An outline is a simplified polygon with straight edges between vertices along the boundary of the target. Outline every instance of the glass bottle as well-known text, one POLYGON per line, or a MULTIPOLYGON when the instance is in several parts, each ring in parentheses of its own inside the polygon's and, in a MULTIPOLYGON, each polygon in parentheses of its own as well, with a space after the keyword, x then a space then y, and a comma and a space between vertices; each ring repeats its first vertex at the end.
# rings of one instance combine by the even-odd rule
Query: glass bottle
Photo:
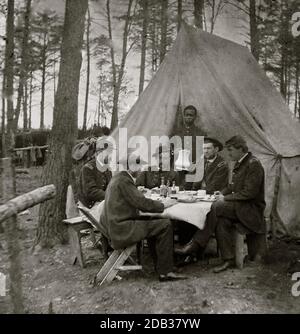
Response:
POLYGON ((165 184, 164 177, 161 177, 160 193, 160 196, 165 197, 167 196, 167 188, 165 184))
POLYGON ((174 180, 172 183, 171 194, 176 194, 176 184, 174 180))

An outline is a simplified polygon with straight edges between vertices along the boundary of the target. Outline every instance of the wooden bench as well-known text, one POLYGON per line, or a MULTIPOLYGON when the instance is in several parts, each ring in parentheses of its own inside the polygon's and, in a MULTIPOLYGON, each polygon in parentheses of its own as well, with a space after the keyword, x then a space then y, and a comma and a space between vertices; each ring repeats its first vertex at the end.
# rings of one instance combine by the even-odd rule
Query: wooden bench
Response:
POLYGON ((71 249, 71 262, 73 265, 78 261, 81 267, 85 268, 85 263, 82 251, 81 243, 82 231, 84 230, 88 230, 92 231, 93 227, 90 222, 86 219, 80 216, 73 218, 64 219, 63 222, 68 225, 68 230, 69 238, 71 249))

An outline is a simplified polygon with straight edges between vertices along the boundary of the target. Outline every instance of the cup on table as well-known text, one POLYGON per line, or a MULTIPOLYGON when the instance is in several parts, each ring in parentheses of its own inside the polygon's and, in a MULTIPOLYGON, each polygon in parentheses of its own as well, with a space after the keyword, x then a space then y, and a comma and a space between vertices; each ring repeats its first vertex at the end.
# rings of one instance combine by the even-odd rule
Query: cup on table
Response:
POLYGON ((197 196, 201 197, 205 197, 206 195, 206 190, 198 190, 197 192, 197 196))

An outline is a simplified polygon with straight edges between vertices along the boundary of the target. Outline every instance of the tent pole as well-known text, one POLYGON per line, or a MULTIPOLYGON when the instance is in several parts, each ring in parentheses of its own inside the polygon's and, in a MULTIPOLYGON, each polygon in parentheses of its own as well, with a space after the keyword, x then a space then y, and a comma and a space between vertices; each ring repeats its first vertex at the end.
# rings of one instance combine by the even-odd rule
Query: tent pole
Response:
POLYGON ((277 208, 278 198, 280 183, 281 175, 282 159, 282 155, 278 154, 276 157, 276 164, 278 161, 278 165, 276 169, 275 181, 274 190, 274 194, 270 218, 271 218, 271 229, 272 239, 275 239, 277 235, 276 232, 276 220, 280 219, 277 212, 277 208))

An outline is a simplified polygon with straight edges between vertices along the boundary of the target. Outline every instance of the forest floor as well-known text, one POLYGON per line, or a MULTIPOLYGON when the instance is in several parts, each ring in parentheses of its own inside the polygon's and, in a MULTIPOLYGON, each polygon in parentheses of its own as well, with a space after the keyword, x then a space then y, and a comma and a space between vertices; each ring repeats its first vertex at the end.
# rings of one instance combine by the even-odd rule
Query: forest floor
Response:
MULTIPOLYGON (((22 274, 26 313, 48 313, 51 301, 53 313, 180 313, 193 314, 216 313, 300 313, 300 297, 293 297, 291 292, 294 282, 291 276, 293 272, 300 271, 300 245, 292 241, 288 242, 282 241, 270 242, 268 254, 262 264, 246 264, 243 270, 233 269, 217 274, 212 273, 212 267, 219 262, 218 258, 207 255, 205 259, 180 269, 187 276, 187 280, 161 283, 157 280, 147 248, 144 251, 143 262, 144 270, 140 272, 121 273, 122 279, 96 287, 92 287, 92 280, 104 261, 101 257, 99 251, 92 248, 92 244, 88 236, 83 238, 83 249, 86 259, 87 267, 83 269, 77 265, 70 265, 70 245, 58 245, 51 249, 46 249, 35 252, 31 252, 38 222, 38 206, 28 210, 27 214, 19 215, 19 229, 22 254, 22 274)), ((29 174, 19 174, 17 178, 17 193, 21 194, 32 190, 40 185, 41 167, 29 169, 29 174)), ((0 272, 7 274, 9 263, 4 233, 0 237, 0 272)), ((11 313, 11 304, 8 296, 0 297, 0 313, 11 313)))

